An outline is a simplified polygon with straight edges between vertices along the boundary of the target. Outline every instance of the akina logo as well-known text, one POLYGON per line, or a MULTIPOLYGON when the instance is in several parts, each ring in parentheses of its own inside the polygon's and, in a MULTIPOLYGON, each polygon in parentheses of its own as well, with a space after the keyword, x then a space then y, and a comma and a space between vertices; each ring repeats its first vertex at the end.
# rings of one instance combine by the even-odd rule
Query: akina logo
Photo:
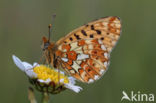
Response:
POLYGON ((122 91, 122 95, 123 95, 121 99, 121 101, 127 100, 130 101, 139 101, 137 102, 141 101, 142 103, 142 101, 147 102, 153 102, 154 100, 154 94, 152 93, 147 94, 145 93, 141 93, 140 91, 136 92, 132 91, 128 94, 124 91, 122 91))

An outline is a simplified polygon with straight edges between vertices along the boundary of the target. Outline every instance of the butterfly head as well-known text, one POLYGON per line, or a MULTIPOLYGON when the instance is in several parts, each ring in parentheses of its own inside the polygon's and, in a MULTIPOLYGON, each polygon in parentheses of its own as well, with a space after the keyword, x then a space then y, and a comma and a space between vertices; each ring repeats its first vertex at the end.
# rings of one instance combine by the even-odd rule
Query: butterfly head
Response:
POLYGON ((48 51, 52 49, 54 47, 54 43, 51 42, 45 37, 42 38, 43 43, 42 47, 43 51, 48 50, 48 51))

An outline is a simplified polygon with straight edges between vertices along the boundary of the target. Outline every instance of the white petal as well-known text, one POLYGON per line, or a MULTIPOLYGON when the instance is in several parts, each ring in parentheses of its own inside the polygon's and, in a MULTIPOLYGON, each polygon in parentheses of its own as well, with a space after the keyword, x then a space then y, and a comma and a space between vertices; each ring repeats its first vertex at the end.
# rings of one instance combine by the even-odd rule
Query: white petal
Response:
POLYGON ((34 62, 33 65, 33 67, 37 66, 41 66, 36 62, 34 62))
POLYGON ((49 84, 51 81, 51 79, 49 78, 45 80, 39 79, 37 80, 41 83, 44 83, 49 84))
POLYGON ((25 71, 29 69, 32 69, 34 67, 32 65, 26 62, 22 62, 25 68, 25 71))
POLYGON ((19 69, 23 71, 25 71, 25 67, 20 59, 14 55, 12 57, 14 62, 19 69))
POLYGON ((78 86, 76 86, 72 84, 68 83, 70 84, 64 84, 65 87, 71 90, 72 90, 77 93, 81 91, 79 90, 82 90, 82 88, 78 86))
POLYGON ((76 79, 72 77, 68 77, 69 81, 69 83, 74 85, 76 82, 75 81, 76 79))
POLYGON ((27 69, 25 72, 27 76, 29 76, 31 78, 37 78, 37 74, 32 70, 34 69, 27 69))
POLYGON ((60 83, 64 83, 64 79, 60 79, 60 83))

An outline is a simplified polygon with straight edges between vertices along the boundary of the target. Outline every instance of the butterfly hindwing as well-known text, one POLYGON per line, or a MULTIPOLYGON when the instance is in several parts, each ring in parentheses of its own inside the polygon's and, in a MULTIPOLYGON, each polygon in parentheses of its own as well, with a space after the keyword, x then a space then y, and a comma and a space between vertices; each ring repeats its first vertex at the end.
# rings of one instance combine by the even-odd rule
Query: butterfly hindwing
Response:
POLYGON ((87 40, 80 40, 80 41, 69 44, 64 44, 60 46, 59 50, 62 50, 63 52, 61 57, 60 55, 61 62, 59 62, 63 64, 63 68, 67 71, 74 77, 81 81, 89 83, 94 81, 95 80, 99 79, 106 70, 109 62, 109 56, 108 52, 103 44, 101 44, 101 40, 97 39, 89 39, 87 40), (83 42, 83 44, 81 43, 79 42, 83 42))

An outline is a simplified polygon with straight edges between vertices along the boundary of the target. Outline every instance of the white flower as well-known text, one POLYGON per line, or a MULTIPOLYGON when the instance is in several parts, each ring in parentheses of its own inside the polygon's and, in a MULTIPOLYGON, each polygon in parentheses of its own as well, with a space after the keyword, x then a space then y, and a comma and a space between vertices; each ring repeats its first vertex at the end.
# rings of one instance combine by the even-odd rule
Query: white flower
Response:
POLYGON ((26 74, 30 79, 34 79, 41 83, 46 84, 50 86, 52 85, 50 84, 51 82, 56 83, 55 85, 62 83, 64 86, 64 87, 69 89, 72 90, 77 93, 81 91, 79 90, 81 90, 83 89, 79 86, 77 86, 75 85, 76 81, 75 83, 75 78, 71 77, 67 77, 64 73, 65 72, 59 71, 57 70, 59 69, 52 69, 48 67, 43 65, 39 65, 38 63, 35 63, 32 65, 26 62, 22 62, 19 58, 14 55, 12 57, 14 62, 19 69, 26 73, 26 74), (60 72, 60 79, 58 84, 58 75, 60 72), (52 74, 49 74, 50 73, 52 74))

